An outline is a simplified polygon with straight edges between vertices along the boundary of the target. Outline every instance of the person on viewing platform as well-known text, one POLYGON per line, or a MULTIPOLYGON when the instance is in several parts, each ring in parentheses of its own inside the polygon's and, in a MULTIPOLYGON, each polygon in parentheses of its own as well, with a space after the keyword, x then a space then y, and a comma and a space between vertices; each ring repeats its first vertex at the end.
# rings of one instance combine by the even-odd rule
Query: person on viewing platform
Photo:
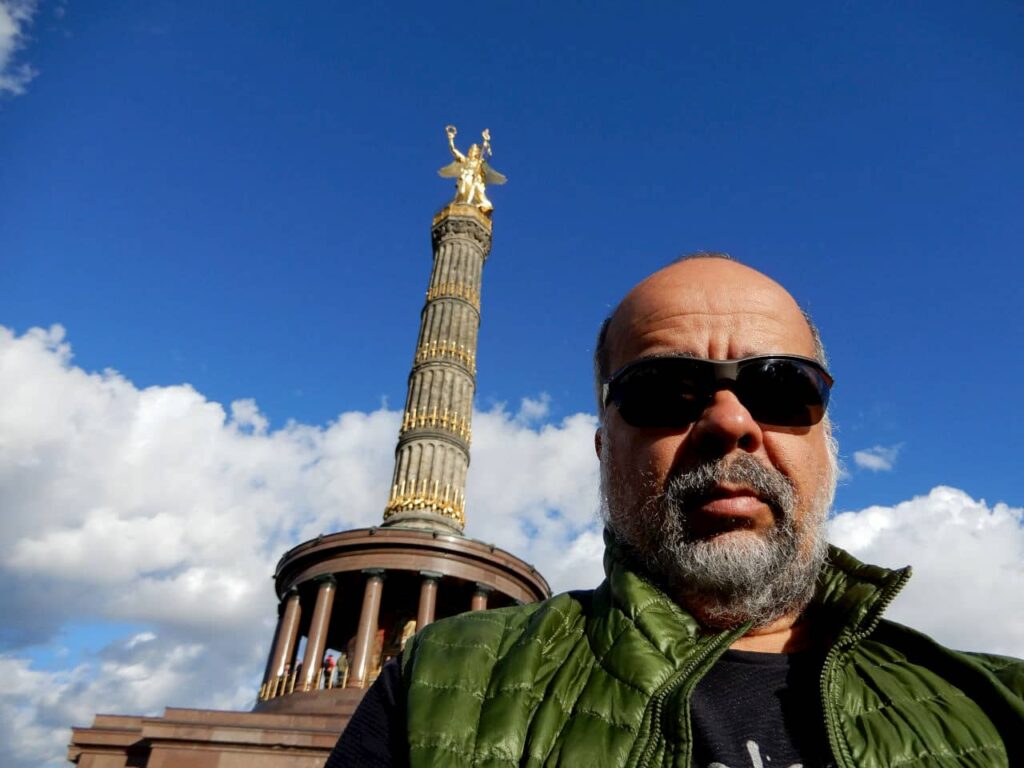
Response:
POLYGON ((337 766, 668 766, 706 768, 911 768, 1024 766, 1024 661, 950 650, 915 630, 887 621, 882 614, 910 576, 909 568, 894 571, 865 564, 826 542, 826 525, 838 474, 836 446, 827 410, 832 381, 819 332, 795 300, 774 280, 722 254, 701 253, 678 260, 632 288, 601 328, 594 353, 599 427, 594 440, 600 468, 605 536, 605 579, 596 589, 560 594, 544 602, 464 615, 436 622, 414 635, 369 690, 326 764, 337 766))
POLYGON ((323 662, 324 686, 326 688, 333 688, 335 684, 336 664, 333 654, 328 653, 323 662))

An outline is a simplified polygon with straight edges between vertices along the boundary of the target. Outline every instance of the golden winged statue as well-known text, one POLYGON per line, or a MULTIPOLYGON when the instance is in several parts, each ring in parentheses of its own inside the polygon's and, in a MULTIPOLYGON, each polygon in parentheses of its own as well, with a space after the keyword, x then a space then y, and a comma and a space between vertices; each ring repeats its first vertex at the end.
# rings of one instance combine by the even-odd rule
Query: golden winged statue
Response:
POLYGON ((486 184, 500 185, 506 183, 507 177, 490 167, 485 158, 492 155, 489 128, 482 132, 482 145, 472 144, 465 155, 456 148, 454 141, 457 132, 455 126, 449 124, 446 128, 450 150, 455 160, 438 171, 441 177, 457 179, 455 197, 452 202, 473 205, 486 214, 490 214, 494 207, 486 195, 486 184))

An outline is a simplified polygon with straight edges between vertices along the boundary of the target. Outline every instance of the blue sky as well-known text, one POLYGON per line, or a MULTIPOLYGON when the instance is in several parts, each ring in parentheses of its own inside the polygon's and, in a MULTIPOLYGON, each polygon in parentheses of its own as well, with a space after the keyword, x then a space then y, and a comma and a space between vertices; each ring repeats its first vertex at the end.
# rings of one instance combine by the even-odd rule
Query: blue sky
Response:
POLYGON ((1022 189, 1022 9, 1014 4, 848 4, 825 12, 808 4, 648 4, 627 14, 586 4, 513 4, 445 10, 414 4, 370 11, 312 2, 290 15, 271 5, 158 3, 42 4, 24 55, 39 72, 24 98, 5 98, 2 123, 3 321, 16 330, 62 322, 72 339, 78 364, 90 370, 114 367, 141 385, 187 381, 215 400, 254 397, 273 423, 328 420, 340 410, 401 401, 429 259, 429 217, 451 191, 434 173, 446 160, 443 125, 454 122, 465 142, 491 127, 497 166, 512 180, 496 192, 495 247, 487 268, 479 395, 482 404, 549 392, 555 415, 591 409, 588 359, 597 322, 630 284, 677 254, 702 248, 723 249, 777 277, 811 308, 827 337, 837 380, 835 414, 847 448, 904 442, 900 473, 843 487, 841 506, 891 500, 942 481, 1019 504, 1018 457, 1005 446, 1024 409, 995 384, 1021 379, 1019 298, 1022 189))
MULTIPOLYGON (((987 510, 1024 507, 1016 436, 1024 424, 1021 302, 1024 178, 1019 132, 1024 120, 1024 10, 1016 2, 814 3, 538 3, 349 5, 336 3, 2 2, 21 32, 0 38, 0 324, 25 345, 28 329, 61 325, 73 354, 60 375, 115 370, 124 378, 112 389, 133 402, 181 396, 187 383, 207 405, 254 399, 260 417, 227 419, 240 430, 281 436, 291 423, 321 436, 352 429, 381 428, 380 457, 393 445, 392 413, 402 403, 430 261, 429 219, 453 191, 435 172, 448 161, 443 126, 456 123, 462 147, 490 127, 496 166, 510 181, 494 191, 494 248, 485 269, 477 407, 493 415, 493 444, 544 446, 545 428, 576 446, 592 428, 578 414, 593 414, 590 357, 597 324, 631 285, 677 255, 700 249, 723 250, 775 277, 809 308, 823 331, 836 381, 833 412, 849 475, 839 489, 838 510, 898 506, 947 485, 987 510)), ((162 620, 108 607, 42 622, 31 641, 9 641, 10 658, 40 658, 73 635, 91 637, 72 657, 162 620)), ((309 526, 367 524, 376 513, 320 512, 316 493, 279 494, 303 512, 258 547, 272 551, 309 526)), ((70 502, 62 518, 40 524, 55 536, 89 529, 88 514, 70 502)), ((60 487, 68 477, 58 473, 5 501, 17 505, 60 487)), ((2 552, 10 576, 50 539, 36 537, 39 548, 2 552)), ((41 381, 61 342, 35 345, 41 381)), ((475 535, 516 543, 480 522, 475 535)), ((590 523, 569 513, 573 536, 590 523)), ((105 483, 115 485, 124 474, 111 464, 105 483)), ((537 528, 510 510, 522 531, 537 528)))

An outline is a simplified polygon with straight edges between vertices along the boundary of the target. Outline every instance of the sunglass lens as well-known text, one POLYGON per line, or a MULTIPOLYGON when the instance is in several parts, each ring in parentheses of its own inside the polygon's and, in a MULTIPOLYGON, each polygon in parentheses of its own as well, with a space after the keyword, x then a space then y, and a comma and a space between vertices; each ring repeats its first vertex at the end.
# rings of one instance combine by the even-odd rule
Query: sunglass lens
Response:
POLYGON ((624 373, 616 385, 612 399, 617 405, 621 417, 632 426, 640 428, 658 428, 671 429, 684 427, 694 421, 706 405, 706 385, 701 380, 696 362, 678 358, 648 360, 637 364, 624 373))
POLYGON ((737 393, 753 417, 761 423, 785 427, 804 427, 813 425, 823 418, 828 399, 828 387, 818 371, 811 365, 792 360, 778 359, 768 359, 743 369, 737 383, 737 393))

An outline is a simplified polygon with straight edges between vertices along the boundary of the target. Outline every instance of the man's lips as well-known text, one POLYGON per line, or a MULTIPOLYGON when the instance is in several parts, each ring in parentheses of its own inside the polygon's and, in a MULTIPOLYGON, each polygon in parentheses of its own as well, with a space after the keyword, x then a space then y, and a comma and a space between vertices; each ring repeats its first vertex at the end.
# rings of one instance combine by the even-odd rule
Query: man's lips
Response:
POLYGON ((756 528, 760 518, 771 515, 770 507, 751 489, 716 488, 711 492, 704 495, 688 509, 687 514, 692 533, 700 537, 732 530, 756 528))
POLYGON ((695 507, 697 511, 710 515, 751 516, 763 512, 766 505, 755 493, 748 491, 725 493, 718 493, 702 498, 695 507))

